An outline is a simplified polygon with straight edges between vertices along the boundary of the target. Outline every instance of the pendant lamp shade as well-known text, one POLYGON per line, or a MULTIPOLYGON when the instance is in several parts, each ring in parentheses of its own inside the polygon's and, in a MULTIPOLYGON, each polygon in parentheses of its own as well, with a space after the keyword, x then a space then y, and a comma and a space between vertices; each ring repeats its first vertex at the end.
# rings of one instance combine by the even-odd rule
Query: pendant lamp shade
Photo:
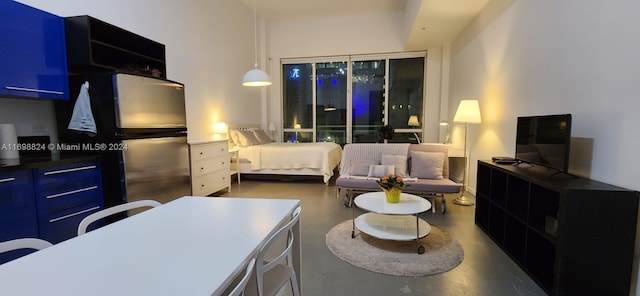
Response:
POLYGON ((268 86, 272 84, 270 78, 268 74, 262 70, 258 68, 257 55, 257 21, 256 0, 253 1, 254 23, 254 68, 250 70, 244 75, 242 83, 243 86, 250 86, 254 87, 259 86, 268 86))
POLYGON ((272 84, 269 75, 265 72, 258 68, 256 64, 254 69, 249 70, 244 76, 243 79, 242 84, 245 86, 267 86, 272 84))

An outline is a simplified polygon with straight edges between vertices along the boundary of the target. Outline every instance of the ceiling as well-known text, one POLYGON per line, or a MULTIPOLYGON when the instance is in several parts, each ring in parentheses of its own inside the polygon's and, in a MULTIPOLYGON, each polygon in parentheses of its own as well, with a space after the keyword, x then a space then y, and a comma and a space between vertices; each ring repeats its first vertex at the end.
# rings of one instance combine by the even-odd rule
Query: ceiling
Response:
MULTIPOLYGON (((405 25, 405 35, 408 36, 405 42, 405 51, 422 50, 450 43, 467 25, 486 4, 490 0, 324 0, 320 1, 300 0, 255 0, 258 14, 269 20, 282 20, 303 18, 309 18, 378 13, 404 13, 404 17, 409 23, 405 25)), ((252 9, 254 4, 252 0, 240 0, 246 5, 252 9)))

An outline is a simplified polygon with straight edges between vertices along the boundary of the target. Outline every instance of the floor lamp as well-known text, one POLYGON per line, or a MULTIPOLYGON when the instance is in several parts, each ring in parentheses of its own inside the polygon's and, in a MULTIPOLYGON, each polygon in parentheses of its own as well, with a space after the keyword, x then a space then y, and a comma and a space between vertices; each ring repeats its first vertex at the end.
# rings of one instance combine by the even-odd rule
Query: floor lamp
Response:
POLYGON ((461 100, 453 120, 456 123, 465 123, 465 130, 464 151, 465 161, 463 187, 463 191, 461 195, 453 201, 455 204, 468 206, 474 204, 473 200, 466 196, 467 193, 470 157, 467 148, 468 124, 477 124, 481 123, 481 115, 478 100, 461 100))

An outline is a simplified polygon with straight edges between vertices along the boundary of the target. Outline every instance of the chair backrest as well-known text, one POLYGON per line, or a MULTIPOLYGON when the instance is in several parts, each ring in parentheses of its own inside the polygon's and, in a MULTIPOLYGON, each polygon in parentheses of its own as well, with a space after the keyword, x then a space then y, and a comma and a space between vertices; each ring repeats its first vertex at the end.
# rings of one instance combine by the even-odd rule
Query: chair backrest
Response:
POLYGON ((0 253, 2 253, 20 249, 31 249, 40 250, 49 247, 53 245, 48 241, 36 238, 19 238, 21 239, 16 239, 8 241, 2 242, 0 244, 0 253))
POLYGON ((255 258, 252 258, 248 265, 247 265, 245 274, 235 287, 228 295, 229 296, 237 296, 244 295, 244 291, 247 284, 250 278, 252 272, 254 268, 256 260, 255 258))
POLYGON ((262 279, 264 274, 278 265, 286 261, 286 265, 293 266, 292 256, 292 252, 294 237, 292 229, 295 224, 299 221, 301 211, 301 207, 299 206, 293 211, 291 220, 288 222, 271 236, 267 241, 260 249, 257 258, 256 272, 258 281, 258 290, 263 286, 262 279), (275 241, 284 233, 287 233, 287 239, 285 248, 273 260, 266 262, 264 259, 266 252, 275 241))
POLYGON ((145 207, 156 207, 162 204, 158 202, 153 200, 141 200, 123 204, 108 208, 102 210, 87 216, 80 223, 78 227, 78 235, 81 235, 87 232, 87 227, 92 223, 98 220, 112 215, 118 213, 127 211, 133 209, 145 207))

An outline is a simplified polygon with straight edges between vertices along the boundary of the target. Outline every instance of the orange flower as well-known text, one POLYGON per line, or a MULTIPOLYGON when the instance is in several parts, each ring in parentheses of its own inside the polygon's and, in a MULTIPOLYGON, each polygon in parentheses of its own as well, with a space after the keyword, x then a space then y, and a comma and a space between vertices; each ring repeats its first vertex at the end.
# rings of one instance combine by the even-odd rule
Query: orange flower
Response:
POLYGON ((384 189, 388 190, 395 187, 402 189, 407 187, 410 185, 405 184, 402 177, 398 176, 394 174, 390 174, 388 175, 383 177, 376 181, 379 186, 384 189))

